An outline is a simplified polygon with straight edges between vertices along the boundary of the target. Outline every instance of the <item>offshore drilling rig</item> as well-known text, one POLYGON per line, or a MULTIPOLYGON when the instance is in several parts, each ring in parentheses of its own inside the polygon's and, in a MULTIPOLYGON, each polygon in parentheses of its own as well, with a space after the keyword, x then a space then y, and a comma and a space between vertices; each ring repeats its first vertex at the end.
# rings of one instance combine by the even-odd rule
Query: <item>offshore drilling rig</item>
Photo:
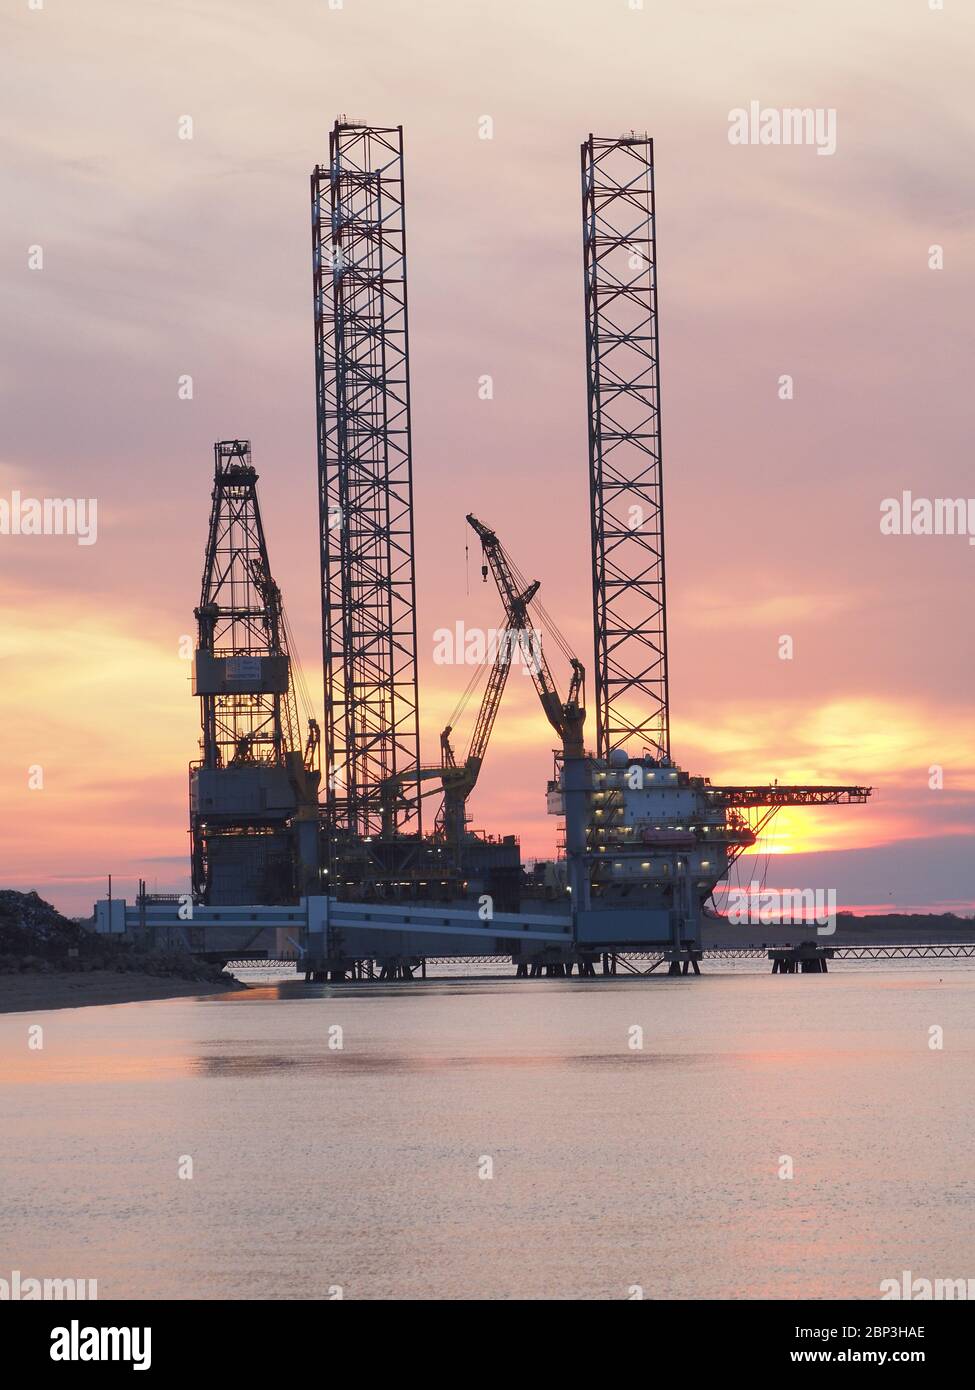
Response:
POLYGON ((580 941, 670 940, 675 949, 699 944, 702 909, 730 867, 781 806, 865 802, 869 788, 832 786, 717 787, 680 769, 671 757, 657 295, 656 215, 652 139, 634 133, 616 138, 590 138, 581 146, 581 166, 596 703, 596 756, 586 759, 564 751, 553 800, 566 817, 566 848, 580 941), (752 827, 743 813, 758 812, 752 827))
MULTIPOLYGON (((496 838, 472 833, 467 812, 515 654, 524 659, 559 745, 547 803, 565 822, 564 880, 559 901, 539 909, 571 914, 570 941, 537 949, 582 962, 596 951, 667 946, 673 961, 697 959, 703 908, 716 886, 781 806, 862 803, 871 789, 858 786, 718 786, 682 770, 671 757, 665 580, 653 141, 643 134, 587 139, 581 153, 595 678, 595 750, 585 749, 585 670, 537 599, 539 584, 522 574, 491 527, 469 516, 505 607, 505 636, 492 658, 469 752, 458 765, 448 725, 440 735, 440 761, 424 765, 420 759, 403 130, 339 118, 330 135, 329 161, 311 175, 326 781, 319 806, 316 726, 302 752, 280 595, 270 576, 248 447, 239 441, 217 445, 217 475, 201 607, 195 691, 203 707, 203 757, 191 777, 194 893, 204 903, 303 901, 329 903, 465 904, 485 895, 508 920, 483 950, 525 953, 506 934, 531 924, 513 917, 531 897, 514 834, 496 838), (542 646, 555 640, 571 667, 567 694, 561 698, 542 646), (424 799, 442 796, 432 830, 424 832, 424 799)), ((329 973, 343 975, 357 948, 324 949, 329 973)), ((397 915, 409 953, 410 908, 397 915)))
POLYGON ((307 743, 302 751, 295 685, 280 591, 272 577, 256 489, 258 477, 247 440, 217 442, 211 516, 200 602, 195 612, 198 636, 194 660, 193 693, 201 699, 201 759, 190 767, 191 862, 194 900, 204 905, 289 902, 306 893, 319 891, 318 833, 319 729, 309 720, 307 743))

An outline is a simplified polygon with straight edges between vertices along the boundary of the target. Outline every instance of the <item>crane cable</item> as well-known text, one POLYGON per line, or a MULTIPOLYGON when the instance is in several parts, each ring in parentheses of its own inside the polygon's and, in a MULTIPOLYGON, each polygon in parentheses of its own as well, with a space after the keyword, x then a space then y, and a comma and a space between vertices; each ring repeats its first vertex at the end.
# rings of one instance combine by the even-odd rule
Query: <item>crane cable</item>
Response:
MULTIPOLYGON (((484 660, 476 667, 465 689, 459 699, 456 707, 448 719, 448 725, 453 729, 464 713, 477 687, 484 677, 489 668, 486 655, 484 660)), ((495 628, 499 633, 507 629, 503 626, 495 628)))
MULTIPOLYGON (((301 662, 293 630, 283 604, 281 605, 281 613, 287 647, 299 718, 307 724, 313 709, 309 690, 301 662)), ((300 739, 301 735, 300 729, 295 733, 300 739)))

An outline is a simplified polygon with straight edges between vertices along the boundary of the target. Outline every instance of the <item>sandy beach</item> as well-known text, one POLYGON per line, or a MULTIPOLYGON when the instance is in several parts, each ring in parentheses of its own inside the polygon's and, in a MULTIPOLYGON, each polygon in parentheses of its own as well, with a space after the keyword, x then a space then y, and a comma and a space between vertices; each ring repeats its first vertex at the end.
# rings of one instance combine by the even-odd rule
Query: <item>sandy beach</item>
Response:
POLYGON ((227 981, 197 981, 155 976, 136 972, 104 971, 85 972, 22 973, 11 975, 0 975, 0 1013, 37 1012, 56 1009, 204 995, 239 990, 247 987, 227 976, 227 981))

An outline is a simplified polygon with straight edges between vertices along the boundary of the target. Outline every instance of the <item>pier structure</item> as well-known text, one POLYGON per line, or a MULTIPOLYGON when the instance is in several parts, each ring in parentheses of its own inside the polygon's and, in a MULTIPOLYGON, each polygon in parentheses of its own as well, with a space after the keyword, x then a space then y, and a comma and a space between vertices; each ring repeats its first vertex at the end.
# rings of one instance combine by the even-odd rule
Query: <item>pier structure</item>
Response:
POLYGON ((834 948, 821 945, 809 940, 794 947, 774 948, 768 952, 773 974, 814 973, 827 973, 829 960, 833 958, 834 948))
POLYGON ((769 959, 774 974, 826 973, 828 960, 853 961, 911 959, 969 960, 975 958, 975 939, 950 942, 825 944, 815 941, 769 945, 695 945, 687 941, 650 948, 638 940, 612 948, 579 938, 571 917, 538 912, 499 914, 486 921, 470 908, 350 903, 327 897, 309 897, 294 905, 222 907, 191 906, 176 894, 163 898, 144 895, 133 904, 117 898, 100 900, 95 906, 95 930, 122 937, 152 948, 184 950, 202 959, 218 963, 293 964, 299 976, 322 982, 425 979, 430 964, 513 965, 515 978, 632 977, 699 975, 702 962, 769 959))

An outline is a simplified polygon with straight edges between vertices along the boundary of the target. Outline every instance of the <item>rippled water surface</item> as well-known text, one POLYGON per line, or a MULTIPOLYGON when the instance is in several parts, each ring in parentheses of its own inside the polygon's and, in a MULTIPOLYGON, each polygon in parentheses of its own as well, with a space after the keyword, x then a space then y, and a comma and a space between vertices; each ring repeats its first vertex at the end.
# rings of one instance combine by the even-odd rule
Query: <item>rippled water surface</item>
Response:
POLYGON ((825 976, 776 977, 746 969, 688 979, 491 981, 349 986, 275 985, 227 996, 0 1017, 1 1276, 97 1278, 100 1297, 325 1297, 338 1285, 346 1298, 625 1298, 634 1284, 648 1297, 877 1297, 885 1277, 975 1277, 975 1079, 975 969, 948 962, 935 969, 850 967, 825 976), (26 1046, 32 1023, 44 1026, 43 1051, 26 1046), (931 1027, 944 1029, 943 1049, 929 1047, 931 1027), (188 1155, 194 1176, 177 1176, 188 1155), (787 1155, 795 1177, 779 1177, 787 1155))

